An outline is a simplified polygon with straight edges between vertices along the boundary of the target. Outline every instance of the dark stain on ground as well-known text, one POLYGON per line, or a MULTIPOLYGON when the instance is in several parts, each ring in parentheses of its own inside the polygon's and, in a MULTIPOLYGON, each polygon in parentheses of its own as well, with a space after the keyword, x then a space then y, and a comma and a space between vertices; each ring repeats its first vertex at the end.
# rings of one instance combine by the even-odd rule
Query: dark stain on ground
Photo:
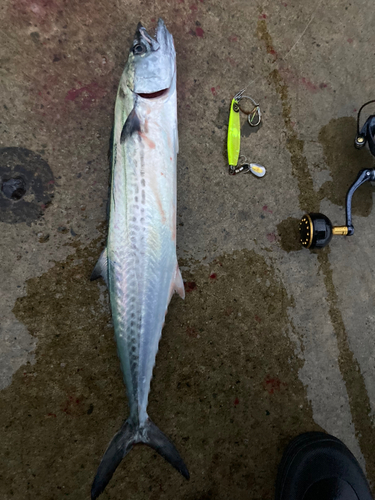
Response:
MULTIPOLYGON (((297 132, 294 129, 291 117, 291 106, 289 97, 288 86, 277 68, 269 72, 268 79, 273 85, 280 98, 282 106, 282 115, 285 127, 287 137, 286 146, 291 156, 292 174, 297 179, 299 190, 299 200, 301 209, 308 212, 318 212, 320 199, 313 189, 313 180, 309 170, 307 160, 303 153, 304 145, 304 141, 298 138, 297 132)), ((257 30, 258 38, 265 43, 266 47, 267 53, 271 54, 275 53, 271 36, 268 31, 267 25, 265 19, 258 20, 257 30)))
POLYGON ((224 127, 226 128, 228 127, 230 108, 230 106, 223 104, 219 106, 217 116, 215 121, 215 125, 220 129, 224 127))
POLYGON ((242 126, 241 129, 241 137, 248 137, 253 134, 256 134, 262 127, 263 126, 262 123, 258 126, 254 127, 249 125, 249 124, 246 117, 245 121, 242 126))
POLYGON ((228 154, 227 145, 227 141, 225 140, 224 144, 223 142, 222 155, 224 159, 225 166, 228 168, 228 154))
MULTIPOLYGON (((119 467, 103 495, 107 499, 226 499, 271 498, 278 464, 284 447, 290 439, 302 431, 317 430, 304 388, 297 375, 302 363, 286 333, 289 329, 287 310, 294 305, 271 267, 257 253, 244 251, 221 257, 208 268, 202 265, 183 277, 187 282, 196 284, 183 302, 177 295, 170 306, 158 354, 150 398, 149 413, 158 426, 172 438, 189 467, 191 479, 188 483, 158 455, 147 447, 136 447, 119 467)), ((27 295, 17 300, 13 313, 37 339, 36 364, 23 366, 14 376, 12 384, 0 393, 2 480, 0 484, 0 498, 86 499, 99 462, 109 442, 127 415, 126 398, 107 303, 99 293, 99 286, 88 279, 101 250, 97 241, 55 266, 42 276, 27 281, 27 295)))
POLYGON ((23 222, 30 223, 40 217, 52 200, 54 191, 54 178, 51 169, 47 163, 42 157, 34 152, 24 148, 9 147, 0 149, 0 221, 7 223, 18 223, 23 222))
POLYGON ((275 55, 275 52, 272 38, 268 30, 266 20, 262 19, 258 21, 257 26, 257 35, 259 39, 265 43, 266 50, 268 54, 275 55))
MULTIPOLYGON (((343 118, 333 119, 325 126, 321 130, 319 134, 319 140, 323 148, 326 163, 330 170, 332 181, 327 181, 322 187, 319 192, 321 199, 327 198, 334 204, 345 207, 346 195, 348 189, 355 180, 360 170, 367 168, 374 168, 374 159, 367 147, 360 150, 355 149, 354 144, 354 140, 356 133, 356 120, 352 117, 341 117, 343 118)), ((352 210, 353 214, 365 217, 371 213, 372 207, 372 194, 374 189, 369 183, 365 183, 354 195, 352 203, 352 210)))
POLYGON ((291 218, 284 220, 277 225, 277 230, 279 237, 279 243, 282 248, 287 252, 295 251, 299 251, 303 248, 300 242, 299 226, 300 220, 296 218, 291 218))
POLYGON ((293 127, 291 117, 291 107, 288 95, 288 88, 278 70, 274 69, 269 75, 269 79, 273 84, 277 93, 279 94, 282 105, 282 114, 287 136, 286 146, 291 156, 290 157, 292 168, 292 175, 297 179, 299 190, 299 200, 300 208, 304 211, 319 211, 320 200, 313 187, 313 180, 309 170, 307 160, 303 153, 304 145, 304 141, 298 138, 297 134, 293 127))

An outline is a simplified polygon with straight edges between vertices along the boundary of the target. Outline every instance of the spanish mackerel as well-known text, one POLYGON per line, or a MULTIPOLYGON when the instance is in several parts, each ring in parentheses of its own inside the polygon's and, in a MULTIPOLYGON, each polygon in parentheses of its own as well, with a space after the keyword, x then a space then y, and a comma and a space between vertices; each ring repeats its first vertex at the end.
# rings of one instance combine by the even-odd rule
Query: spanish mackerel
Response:
POLYGON ((91 496, 94 500, 102 493, 120 462, 136 443, 143 443, 152 447, 188 479, 189 473, 176 448, 148 417, 147 408, 151 378, 167 307, 175 291, 184 299, 184 287, 176 256, 176 167, 178 147, 176 81, 176 58, 173 38, 160 18, 153 38, 139 23, 118 90, 115 107, 113 138, 109 223, 107 244, 94 269, 91 279, 103 277, 108 286, 117 347, 127 392, 130 414, 109 445, 102 459, 93 483, 91 496))

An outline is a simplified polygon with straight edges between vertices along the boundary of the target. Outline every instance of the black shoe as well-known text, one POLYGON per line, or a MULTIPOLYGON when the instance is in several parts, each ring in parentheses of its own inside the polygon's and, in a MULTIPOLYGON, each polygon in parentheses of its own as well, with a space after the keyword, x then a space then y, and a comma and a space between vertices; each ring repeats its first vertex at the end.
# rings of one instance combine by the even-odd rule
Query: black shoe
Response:
POLYGON ((315 432, 298 435, 289 445, 285 451, 278 470, 275 499, 280 500, 373 500, 366 478, 354 456, 340 440, 328 434, 315 432))

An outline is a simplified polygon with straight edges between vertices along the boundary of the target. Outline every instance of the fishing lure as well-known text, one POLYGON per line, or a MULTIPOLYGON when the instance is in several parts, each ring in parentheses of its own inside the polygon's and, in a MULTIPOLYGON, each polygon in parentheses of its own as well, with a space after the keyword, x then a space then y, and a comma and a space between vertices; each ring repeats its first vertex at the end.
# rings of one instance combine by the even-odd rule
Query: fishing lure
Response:
POLYGON ((261 165, 254 163, 245 163, 239 166, 238 164, 240 149, 240 140, 241 136, 240 125, 240 111, 244 112, 240 107, 240 103, 241 99, 248 99, 253 103, 254 107, 248 115, 247 120, 250 126, 255 127, 259 125, 261 121, 261 115, 260 106, 251 97, 243 95, 246 89, 243 89, 236 94, 232 100, 231 105, 229 118, 227 142, 227 146, 229 169, 229 173, 232 175, 242 172, 251 172, 258 177, 263 177, 267 170, 261 165))

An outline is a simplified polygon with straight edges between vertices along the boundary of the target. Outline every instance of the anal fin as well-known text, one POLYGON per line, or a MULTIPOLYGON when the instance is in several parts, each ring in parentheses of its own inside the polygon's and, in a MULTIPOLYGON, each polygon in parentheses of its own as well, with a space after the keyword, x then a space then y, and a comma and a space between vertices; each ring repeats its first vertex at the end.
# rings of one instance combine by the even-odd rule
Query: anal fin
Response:
POLYGON ((102 277, 108 286, 108 266, 107 247, 106 247, 101 254, 95 266, 90 278, 91 281, 98 279, 100 277, 102 277))
POLYGON ((172 284, 171 294, 172 296, 174 292, 177 292, 183 300, 185 297, 185 290, 183 281, 181 273, 177 262, 173 281, 172 284))

